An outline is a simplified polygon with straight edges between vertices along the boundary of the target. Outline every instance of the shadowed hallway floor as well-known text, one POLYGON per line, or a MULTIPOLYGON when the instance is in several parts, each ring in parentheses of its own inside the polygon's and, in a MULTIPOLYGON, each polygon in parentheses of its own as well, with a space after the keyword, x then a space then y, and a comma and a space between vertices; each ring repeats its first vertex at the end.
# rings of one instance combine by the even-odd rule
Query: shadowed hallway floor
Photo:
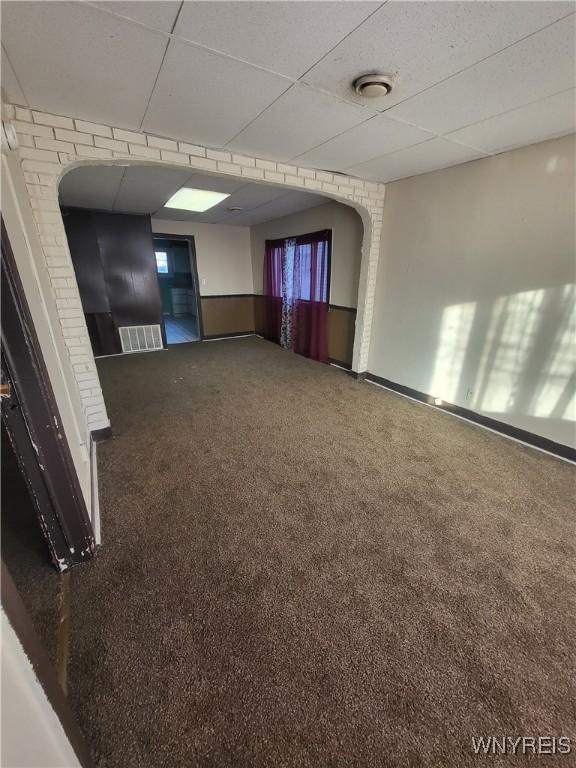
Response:
POLYGON ((101 768, 284 767, 434 766, 498 765, 500 758, 472 757, 472 735, 574 735, 575 582, 573 508, 575 467, 254 338, 178 346, 167 351, 97 361, 115 437, 99 447, 103 548, 93 563, 72 572, 72 638, 69 696, 101 768))
POLYGON ((172 316, 165 316, 164 320, 167 344, 169 345, 199 341, 198 322, 197 316, 189 315, 181 315, 176 317, 172 316))

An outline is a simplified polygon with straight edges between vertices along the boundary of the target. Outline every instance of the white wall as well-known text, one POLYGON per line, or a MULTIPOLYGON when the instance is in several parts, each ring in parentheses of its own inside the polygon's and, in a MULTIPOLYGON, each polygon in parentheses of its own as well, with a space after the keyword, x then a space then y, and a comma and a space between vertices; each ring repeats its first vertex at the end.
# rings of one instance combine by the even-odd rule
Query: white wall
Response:
POLYGON ((574 136, 537 144, 489 158, 387 185, 384 209, 384 225, 369 358, 369 372, 567 445, 574 445, 575 328, 574 136))
POLYGON ((46 696, 30 662, 3 610, 1 616, 2 649, 1 654, 2 703, 1 710, 1 765, 5 768, 74 768, 80 765, 59 720, 46 696))
POLYGON ((250 231, 248 227, 243 227, 156 219, 152 219, 152 228, 154 233, 185 235, 194 235, 197 266, 200 285, 201 296, 240 294, 250 294, 254 292, 252 273, 250 242, 250 231))
MULTIPOLYGON (((18 159, 14 153, 2 151, 2 214, 37 335, 75 467, 89 514, 92 507, 90 474, 89 435, 77 384, 58 317, 55 300, 33 218, 18 159)), ((94 366, 93 374, 97 381, 97 374, 94 366)))
POLYGON ((324 229, 332 229, 332 260, 330 291, 330 303, 347 307, 357 307, 363 228, 361 218, 355 210, 348 206, 333 201, 325 204, 251 227, 251 243, 255 293, 263 293, 263 267, 265 244, 265 239, 276 239, 305 234, 324 229))

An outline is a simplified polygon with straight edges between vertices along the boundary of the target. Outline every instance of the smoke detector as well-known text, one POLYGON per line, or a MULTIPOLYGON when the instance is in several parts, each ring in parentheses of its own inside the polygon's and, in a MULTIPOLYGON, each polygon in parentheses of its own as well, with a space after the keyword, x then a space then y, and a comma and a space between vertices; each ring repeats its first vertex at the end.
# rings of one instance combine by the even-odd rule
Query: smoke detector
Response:
POLYGON ((242 212, 243 210, 243 208, 239 206, 231 206, 226 209, 230 212, 236 213, 238 212, 242 212))
POLYGON ((384 75, 372 73, 358 77, 353 83, 353 87, 357 94, 363 97, 372 98, 387 96, 392 91, 393 85, 393 78, 389 75, 384 75))

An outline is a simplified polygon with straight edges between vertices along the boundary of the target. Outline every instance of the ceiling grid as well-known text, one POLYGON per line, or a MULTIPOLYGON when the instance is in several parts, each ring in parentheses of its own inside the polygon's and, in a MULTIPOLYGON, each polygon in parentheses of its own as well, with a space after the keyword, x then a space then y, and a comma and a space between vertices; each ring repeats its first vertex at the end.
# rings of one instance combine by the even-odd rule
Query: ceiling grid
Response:
POLYGON ((186 1, 20 2, 5 0, 3 7, 3 86, 7 100, 33 108, 122 127, 283 162, 300 161, 309 166, 378 181, 389 181, 465 162, 574 132, 575 75, 574 4, 563 0, 547 2, 353 2, 190 2, 186 1), (354 79, 369 70, 394 74, 395 84, 389 97, 362 99, 350 86, 354 79))

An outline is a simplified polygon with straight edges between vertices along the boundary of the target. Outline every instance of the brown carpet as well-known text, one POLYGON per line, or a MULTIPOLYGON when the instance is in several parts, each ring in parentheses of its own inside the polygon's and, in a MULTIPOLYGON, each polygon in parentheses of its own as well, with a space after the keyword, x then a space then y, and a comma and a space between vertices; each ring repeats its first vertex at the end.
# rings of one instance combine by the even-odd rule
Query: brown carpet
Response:
MULTIPOLYGON (((254 338, 182 346, 168 351, 101 360, 98 366, 116 438, 99 447, 104 546, 95 561, 73 572, 70 697, 101 768, 262 767, 449 766, 524 764, 523 758, 472 757, 472 735, 575 735, 574 684, 576 602, 572 466, 254 338)), ((573 758, 547 758, 564 766, 573 758)))

